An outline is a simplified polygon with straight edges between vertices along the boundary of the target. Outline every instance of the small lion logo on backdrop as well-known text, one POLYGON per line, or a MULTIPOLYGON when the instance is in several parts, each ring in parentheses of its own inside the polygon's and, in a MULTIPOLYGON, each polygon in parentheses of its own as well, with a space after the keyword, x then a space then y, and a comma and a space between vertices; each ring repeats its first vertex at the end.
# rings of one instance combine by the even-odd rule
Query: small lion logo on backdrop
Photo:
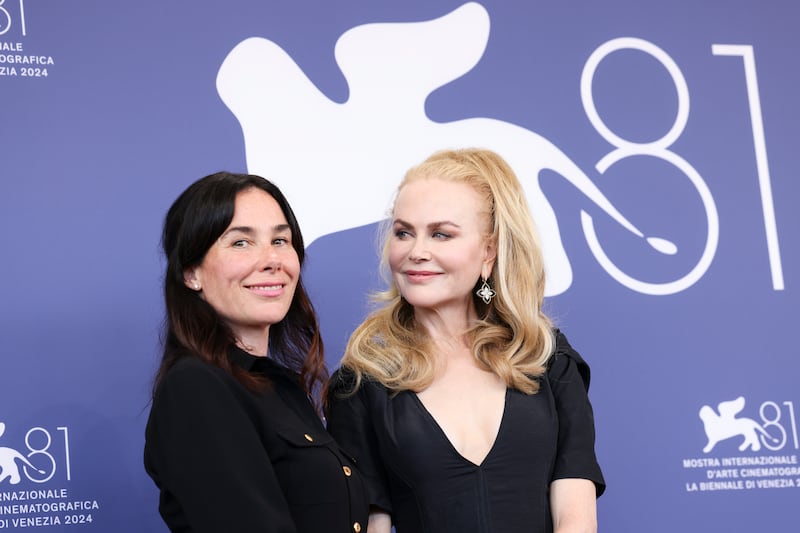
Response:
MULTIPOLYGON (((15 449, 7 447, 0 447, 0 483, 8 479, 11 484, 18 484, 21 480, 19 467, 17 463, 18 461, 24 465, 41 474, 45 473, 34 466, 25 456, 15 449)), ((6 428, 5 423, 0 422, 0 438, 4 434, 6 428)))
POLYGON ((703 453, 709 453, 721 441, 736 437, 742 437, 743 441, 738 448, 739 452, 749 448, 756 453, 761 449, 760 435, 772 442, 777 442, 760 424, 751 418, 741 417, 736 417, 743 409, 745 405, 745 399, 742 395, 733 400, 725 401, 718 403, 718 412, 708 405, 704 405, 699 411, 699 416, 703 423, 708 442, 703 449, 703 453))

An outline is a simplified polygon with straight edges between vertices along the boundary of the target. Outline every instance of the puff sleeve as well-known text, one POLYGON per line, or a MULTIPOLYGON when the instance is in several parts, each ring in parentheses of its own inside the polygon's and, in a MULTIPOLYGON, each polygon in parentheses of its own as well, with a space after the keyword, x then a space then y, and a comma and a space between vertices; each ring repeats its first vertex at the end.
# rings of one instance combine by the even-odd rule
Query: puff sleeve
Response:
POLYGON ((554 467, 553 479, 574 478, 588 479, 594 482, 598 497, 605 491, 605 482, 595 454, 595 434, 593 410, 588 397, 590 378, 590 370, 588 365, 578 353, 572 348, 564 334, 556 329, 556 352, 550 361, 547 375, 549 384, 553 394, 558 417, 558 436, 557 455, 554 467))

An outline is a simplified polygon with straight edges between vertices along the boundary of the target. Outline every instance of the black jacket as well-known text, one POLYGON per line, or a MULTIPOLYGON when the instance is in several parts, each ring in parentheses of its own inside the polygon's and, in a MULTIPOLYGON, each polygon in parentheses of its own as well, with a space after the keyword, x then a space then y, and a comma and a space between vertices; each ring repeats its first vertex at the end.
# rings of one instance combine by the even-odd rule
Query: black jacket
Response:
POLYGON ((160 514, 173 532, 299 533, 350 532, 366 529, 368 507, 363 483, 350 458, 338 446, 324 428, 294 373, 267 358, 255 357, 236 349, 231 351, 232 361, 244 369, 268 377, 269 385, 263 393, 254 394, 221 369, 192 357, 181 360, 169 371, 157 389, 147 425, 144 455, 145 468, 160 490, 160 514))

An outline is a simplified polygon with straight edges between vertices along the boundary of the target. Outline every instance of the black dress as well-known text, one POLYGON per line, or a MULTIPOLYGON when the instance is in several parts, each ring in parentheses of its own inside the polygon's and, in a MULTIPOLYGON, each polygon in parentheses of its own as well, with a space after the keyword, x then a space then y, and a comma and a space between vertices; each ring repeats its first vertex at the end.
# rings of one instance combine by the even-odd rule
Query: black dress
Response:
POLYGON ((393 395, 376 381, 365 381, 355 394, 348 395, 353 377, 342 369, 335 374, 329 398, 328 429, 345 449, 353 453, 362 473, 368 481, 371 504, 390 512, 397 533, 552 533, 549 497, 550 482, 562 478, 583 478, 595 482, 598 497, 604 491, 605 483, 594 452, 594 426, 592 409, 588 399, 589 367, 571 347, 562 333, 557 332, 557 349, 538 394, 527 395, 513 389, 507 389, 503 416, 495 443, 482 463, 477 466, 459 454, 414 392, 406 391, 393 395))
POLYGON ((196 358, 186 357, 169 370, 157 389, 147 425, 144 458, 146 470, 160 489, 159 512, 173 532, 244 533, 351 533, 367 527, 368 506, 364 483, 351 458, 344 454, 325 429, 293 372, 267 358, 253 356, 233 348, 230 354, 233 362, 248 372, 263 374, 270 384, 262 394, 253 394, 227 373, 196 358))

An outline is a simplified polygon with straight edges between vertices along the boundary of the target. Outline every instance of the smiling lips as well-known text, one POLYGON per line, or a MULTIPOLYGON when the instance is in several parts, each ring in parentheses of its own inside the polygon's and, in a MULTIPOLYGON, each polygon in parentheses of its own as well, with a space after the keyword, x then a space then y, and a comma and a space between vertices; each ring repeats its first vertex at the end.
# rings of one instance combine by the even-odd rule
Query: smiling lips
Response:
POLYGON ((413 283, 419 283, 427 281, 440 274, 439 272, 427 271, 408 270, 404 272, 404 273, 408 280, 413 283))
POLYGON ((261 284, 247 285, 246 288, 251 291, 261 296, 276 297, 283 294, 286 283, 263 283, 261 284))

